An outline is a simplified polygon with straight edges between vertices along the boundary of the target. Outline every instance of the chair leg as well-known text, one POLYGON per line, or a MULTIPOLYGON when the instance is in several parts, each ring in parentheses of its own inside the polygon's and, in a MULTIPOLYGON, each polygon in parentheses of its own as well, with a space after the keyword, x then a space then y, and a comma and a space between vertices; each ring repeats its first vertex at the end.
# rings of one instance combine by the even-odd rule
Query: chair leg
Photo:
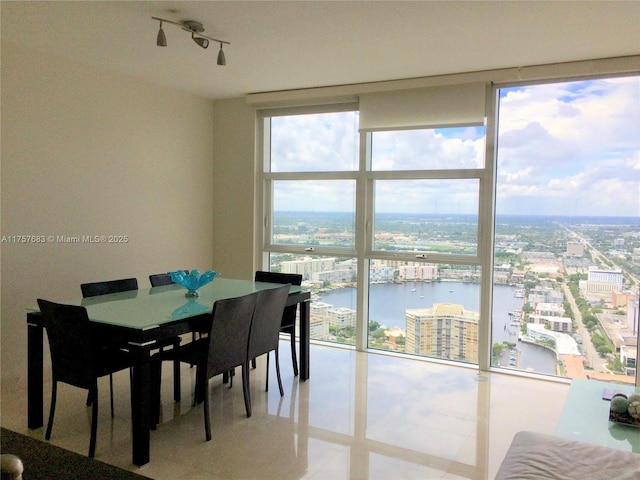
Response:
POLYGON ((52 383, 52 388, 51 401, 49 417, 45 437, 46 440, 50 440, 53 422, 57 397, 57 381, 54 379, 52 383))
POLYGON ((270 352, 267 352, 266 357, 266 386, 265 391, 268 392, 269 386, 269 362, 270 352))
POLYGON ((235 375, 235 368, 229 371, 227 375, 229 386, 228 388, 231 389, 233 385, 233 378, 235 375))
POLYGON ((290 335, 291 354, 294 373, 294 376, 298 376, 299 373, 298 368, 298 363, 296 351, 295 340, 295 331, 292 331, 290 335))
POLYGON ((92 409, 91 437, 90 439, 89 452, 88 456, 92 459, 95 455, 96 443, 97 432, 98 412, 98 403, 97 386, 95 386, 92 395, 93 396, 92 409))
POLYGON ((193 407, 194 406, 204 401, 208 394, 208 380, 206 377, 207 374, 206 369, 206 365, 196 365, 196 376, 195 391, 193 407))
POLYGON ((252 414, 251 409, 251 405, 249 385, 249 370, 246 365, 242 364, 242 373, 243 391, 246 411, 248 419, 252 414))
MULTIPOLYGON (((211 441, 211 428, 210 421, 209 402, 208 387, 206 386, 204 387, 205 393, 203 401, 204 403, 204 415, 205 433, 206 441, 211 441)), ((208 384, 208 379, 204 383, 208 384)))
POLYGON ((109 374, 110 388, 110 399, 111 415, 112 420, 114 417, 114 405, 113 386, 113 374, 109 374))
POLYGON ((278 346, 276 346, 275 353, 275 359, 276 371, 280 395, 282 398, 284 395, 284 391, 282 383, 280 370, 279 359, 279 351, 278 346))
POLYGON ((251 368, 255 369, 257 366, 256 358, 253 358, 251 361, 251 368))
MULTIPOLYGON (((198 335, 195 331, 193 332, 192 333, 192 342, 195 342, 197 340, 198 336, 198 335)), ((193 362, 191 365, 190 363, 190 368, 193 368, 194 366, 193 362)))
POLYGON ((173 362, 174 384, 174 401, 179 402, 181 399, 181 390, 180 367, 180 361, 177 354, 177 349, 180 348, 180 338, 174 341, 173 346, 174 351, 175 349, 176 357, 173 362))

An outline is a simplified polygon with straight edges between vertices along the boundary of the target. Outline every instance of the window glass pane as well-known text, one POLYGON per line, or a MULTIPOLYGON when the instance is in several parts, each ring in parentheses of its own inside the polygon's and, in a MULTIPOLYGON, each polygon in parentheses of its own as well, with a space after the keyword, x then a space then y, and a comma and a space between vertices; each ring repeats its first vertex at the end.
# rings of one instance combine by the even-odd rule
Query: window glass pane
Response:
POLYGON ((311 290, 312 294, 310 309, 310 338, 320 340, 355 345, 356 310, 357 264, 356 258, 330 257, 313 255, 271 254, 270 258, 271 270, 286 273, 303 274, 303 286, 311 290))
POLYGON ((640 112, 640 77, 625 77, 506 88, 500 90, 497 163, 495 261, 493 322, 493 365, 573 378, 590 378, 634 383, 638 327, 636 304, 640 272, 640 112), (505 313, 502 302, 512 305, 505 313))
MULTIPOLYGON (((478 329, 481 267, 385 260, 370 260, 369 308, 369 320, 368 329, 369 347, 417 355, 474 363, 478 362, 478 329)), ((332 301, 332 295, 326 295, 327 301, 332 301)))
POLYGON ((446 180, 379 180, 375 181, 374 220, 374 249, 389 251, 412 251, 475 255, 477 252, 479 185, 478 179, 448 179, 446 180))
POLYGON ((358 117, 357 112, 339 112, 331 113, 271 117, 271 172, 277 172, 355 171, 358 167, 359 146, 358 117))
POLYGON ((320 181, 308 180, 275 181, 273 190, 274 198, 273 229, 272 244, 347 247, 353 247, 355 232, 355 180, 326 180, 320 181))
POLYGON ((475 169, 484 167, 485 127, 458 127, 454 128, 428 129, 376 132, 372 134, 372 170, 379 171, 424 170, 445 169, 475 169))

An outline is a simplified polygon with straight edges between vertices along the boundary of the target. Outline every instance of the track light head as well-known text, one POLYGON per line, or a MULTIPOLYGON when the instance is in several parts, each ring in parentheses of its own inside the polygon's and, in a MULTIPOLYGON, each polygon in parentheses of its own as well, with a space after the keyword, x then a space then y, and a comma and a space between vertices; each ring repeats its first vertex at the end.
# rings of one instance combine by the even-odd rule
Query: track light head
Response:
POLYGON ((224 44, 220 43, 220 49, 218 53, 217 60, 217 65, 221 66, 225 66, 226 64, 226 60, 225 55, 223 49, 223 45, 224 44))
POLYGON ((199 37, 195 37, 192 33, 192 38, 194 42, 204 49, 206 49, 209 45, 209 40, 205 38, 199 37))
POLYGON ((164 47, 168 46, 167 45, 166 37, 164 32, 162 28, 162 22, 160 22, 160 28, 157 37, 157 46, 164 47))

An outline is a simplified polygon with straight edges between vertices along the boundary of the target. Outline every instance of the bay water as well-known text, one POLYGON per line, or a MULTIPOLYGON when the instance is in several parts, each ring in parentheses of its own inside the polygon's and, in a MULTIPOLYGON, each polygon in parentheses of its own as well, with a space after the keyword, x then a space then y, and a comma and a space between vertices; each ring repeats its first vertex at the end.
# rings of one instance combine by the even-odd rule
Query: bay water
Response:
MULTIPOLYGON (((415 308, 431 308, 434 303, 451 303, 463 305, 466 310, 479 312, 480 302, 480 286, 474 283, 448 282, 414 282, 374 284, 370 286, 369 320, 377 322, 383 326, 406 328, 405 310, 415 308)), ((515 320, 509 312, 520 311, 523 305, 523 299, 514 295, 516 288, 508 285, 494 285, 493 292, 492 344, 508 341, 515 343, 520 351, 518 369, 554 375, 556 362, 555 354, 542 347, 518 341, 519 328, 510 324, 515 320)), ((320 293, 320 301, 337 307, 356 308, 356 288, 341 288, 320 293)))

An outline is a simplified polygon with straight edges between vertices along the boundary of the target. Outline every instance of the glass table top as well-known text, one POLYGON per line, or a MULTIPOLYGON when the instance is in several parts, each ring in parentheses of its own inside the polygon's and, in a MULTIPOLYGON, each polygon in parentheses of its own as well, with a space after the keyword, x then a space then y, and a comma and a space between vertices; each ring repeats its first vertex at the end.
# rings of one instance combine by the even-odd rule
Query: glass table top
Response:
MULTIPOLYGON (((183 319, 211 312, 215 301, 222 299, 236 297, 252 293, 257 291, 282 286, 278 284, 233 279, 218 278, 199 289, 200 297, 194 298, 185 298, 186 288, 176 284, 111 294, 60 302, 65 304, 85 306, 91 320, 97 322, 144 330, 154 328, 161 324, 183 319)), ((302 291, 301 286, 292 286, 290 292, 295 293, 302 291)), ((37 307, 28 310, 38 311, 37 307)))
POLYGON ((555 435, 563 438, 601 445, 621 450, 640 453, 640 427, 621 424, 609 421, 609 410, 610 402, 603 399, 603 393, 605 389, 628 394, 636 391, 632 385, 628 385, 584 379, 573 379, 555 435))

